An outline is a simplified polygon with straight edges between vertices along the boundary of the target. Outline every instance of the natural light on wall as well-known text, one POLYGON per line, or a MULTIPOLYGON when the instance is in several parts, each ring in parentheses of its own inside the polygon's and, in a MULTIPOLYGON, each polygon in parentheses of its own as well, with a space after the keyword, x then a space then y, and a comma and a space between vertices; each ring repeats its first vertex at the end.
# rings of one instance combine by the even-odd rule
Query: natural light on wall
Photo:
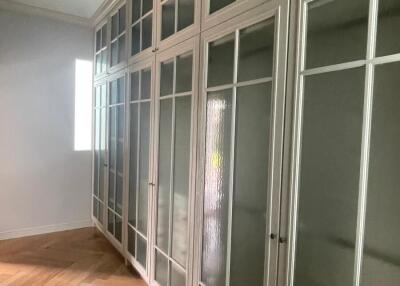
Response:
POLYGON ((91 139, 92 117, 92 62, 84 60, 76 59, 75 66, 75 118, 74 151, 80 151, 91 150, 91 139))

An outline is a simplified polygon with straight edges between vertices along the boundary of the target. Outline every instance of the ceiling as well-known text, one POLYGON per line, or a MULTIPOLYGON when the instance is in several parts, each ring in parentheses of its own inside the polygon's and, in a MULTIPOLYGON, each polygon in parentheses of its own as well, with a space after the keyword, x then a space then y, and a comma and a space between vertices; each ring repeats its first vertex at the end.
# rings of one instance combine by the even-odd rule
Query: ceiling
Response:
POLYGON ((11 0, 11 2, 23 4, 35 7, 42 8, 62 13, 81 17, 89 19, 95 14, 96 10, 100 7, 104 0, 11 0))

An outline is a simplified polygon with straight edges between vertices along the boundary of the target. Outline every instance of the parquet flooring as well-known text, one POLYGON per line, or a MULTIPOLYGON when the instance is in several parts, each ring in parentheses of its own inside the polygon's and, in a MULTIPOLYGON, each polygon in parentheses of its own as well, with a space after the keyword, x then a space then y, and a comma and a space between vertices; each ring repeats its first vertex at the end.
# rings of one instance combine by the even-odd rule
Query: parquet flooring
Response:
POLYGON ((15 239, 0 241, 0 286, 70 286, 74 285, 85 286, 145 286, 146 284, 132 268, 125 266, 123 258, 100 233, 94 227, 75 230, 15 239))

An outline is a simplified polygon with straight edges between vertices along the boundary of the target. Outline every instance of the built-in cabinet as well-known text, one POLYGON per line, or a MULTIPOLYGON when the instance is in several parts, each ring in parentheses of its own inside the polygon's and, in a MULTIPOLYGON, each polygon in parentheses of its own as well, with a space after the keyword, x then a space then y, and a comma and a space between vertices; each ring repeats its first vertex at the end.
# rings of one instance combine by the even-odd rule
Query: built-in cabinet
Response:
POLYGON ((399 214, 397 206, 400 199, 397 180, 400 136, 397 125, 400 105, 396 76, 400 71, 400 42, 397 34, 400 21, 400 7, 397 0, 295 0, 128 0, 116 2, 95 28, 94 60, 93 147, 93 219, 96 225, 149 285, 164 286, 321 286, 351 285, 356 286, 395 285, 400 284, 400 249, 395 241, 400 232, 396 219, 399 214))

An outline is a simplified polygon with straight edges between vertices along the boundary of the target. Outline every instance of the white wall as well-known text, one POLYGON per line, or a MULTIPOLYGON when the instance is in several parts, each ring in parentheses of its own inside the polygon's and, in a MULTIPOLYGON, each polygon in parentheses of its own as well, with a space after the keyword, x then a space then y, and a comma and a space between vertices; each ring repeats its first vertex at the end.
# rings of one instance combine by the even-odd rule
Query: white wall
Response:
POLYGON ((91 188, 91 151, 74 151, 75 68, 75 59, 92 60, 92 33, 90 28, 40 17, 0 10, 0 156, 1 160, 0 171, 0 239, 27 234, 81 226, 89 224, 91 208, 90 198, 91 188))

